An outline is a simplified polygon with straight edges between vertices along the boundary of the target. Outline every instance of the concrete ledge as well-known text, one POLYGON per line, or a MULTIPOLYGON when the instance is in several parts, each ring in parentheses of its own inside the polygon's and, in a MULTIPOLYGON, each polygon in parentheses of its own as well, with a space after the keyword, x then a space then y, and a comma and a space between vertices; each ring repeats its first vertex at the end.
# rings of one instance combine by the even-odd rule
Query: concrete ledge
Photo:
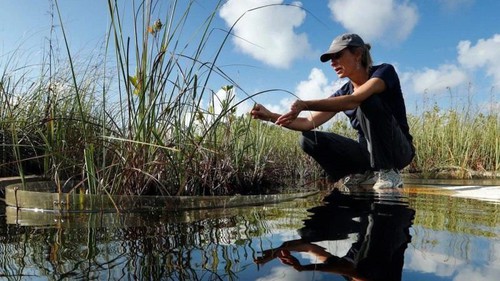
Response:
POLYGON ((92 195, 74 192, 68 193, 57 193, 54 182, 45 181, 40 182, 27 182, 24 184, 12 184, 5 187, 5 199, 6 205, 18 209, 31 210, 39 212, 129 212, 162 210, 163 211, 175 211, 205 209, 224 208, 230 208, 244 206, 251 206, 275 203, 307 197, 318 193, 318 191, 314 191, 286 194, 260 195, 252 195, 244 196, 240 195, 228 196, 142 196, 92 195))
MULTIPOLYGON (((0 192, 3 192, 4 188, 7 186, 12 184, 21 183, 23 179, 22 178, 22 177, 17 176, 15 177, 6 177, 0 178, 0 192)), ((28 176, 25 176, 24 179, 25 182, 42 181, 44 180, 44 178, 40 176, 32 175, 28 176)))

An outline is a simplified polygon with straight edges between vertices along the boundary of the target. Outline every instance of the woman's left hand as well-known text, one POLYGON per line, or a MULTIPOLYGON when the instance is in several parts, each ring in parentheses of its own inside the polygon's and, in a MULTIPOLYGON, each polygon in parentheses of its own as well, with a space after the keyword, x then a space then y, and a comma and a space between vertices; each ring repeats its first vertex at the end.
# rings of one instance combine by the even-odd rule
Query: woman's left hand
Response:
POLYGON ((290 111, 282 115, 277 119, 275 123, 278 125, 285 125, 285 126, 293 122, 304 109, 306 109, 306 105, 304 101, 300 100, 296 100, 291 106, 291 107, 290 111))

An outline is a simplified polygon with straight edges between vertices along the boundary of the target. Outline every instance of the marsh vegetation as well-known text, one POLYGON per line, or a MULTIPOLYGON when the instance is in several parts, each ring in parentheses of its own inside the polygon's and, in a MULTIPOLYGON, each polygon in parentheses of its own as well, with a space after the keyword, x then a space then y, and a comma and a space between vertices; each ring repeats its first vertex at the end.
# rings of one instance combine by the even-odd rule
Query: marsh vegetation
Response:
MULTIPOLYGON (((206 195, 263 193, 274 191, 292 180, 295 186, 320 178, 322 172, 316 164, 301 151, 297 144, 297 133, 252 120, 248 115, 238 115, 235 110, 241 102, 271 91, 287 91, 271 90, 249 94, 241 88, 217 64, 232 30, 227 30, 216 51, 205 48, 213 32, 212 21, 217 14, 217 9, 208 14, 194 34, 184 34, 184 29, 191 17, 190 9, 192 2, 170 1, 167 13, 158 11, 157 1, 135 1, 125 13, 116 1, 108 0, 110 21, 109 32, 98 55, 83 58, 71 53, 69 46, 70 35, 65 32, 58 1, 53 1, 51 33, 48 47, 40 63, 34 66, 23 64, 23 53, 14 51, 0 68, 0 176, 40 174, 62 185, 67 181, 75 181, 90 194, 113 194, 206 195), (61 35, 61 49, 54 48, 57 33, 61 35), (132 21, 133 38, 125 30, 132 21), (235 92, 246 94, 243 99, 236 100, 235 92), (214 77, 225 82, 214 87, 214 77)), ((473 104, 465 104, 465 110, 460 106, 444 111, 437 106, 409 118, 418 156, 406 172, 418 172, 430 177, 441 168, 458 170, 457 177, 471 177, 470 171, 485 171, 498 173, 500 168, 499 117, 497 112, 476 113, 473 104)), ((353 135, 346 122, 338 121, 330 129, 343 134, 353 135)))

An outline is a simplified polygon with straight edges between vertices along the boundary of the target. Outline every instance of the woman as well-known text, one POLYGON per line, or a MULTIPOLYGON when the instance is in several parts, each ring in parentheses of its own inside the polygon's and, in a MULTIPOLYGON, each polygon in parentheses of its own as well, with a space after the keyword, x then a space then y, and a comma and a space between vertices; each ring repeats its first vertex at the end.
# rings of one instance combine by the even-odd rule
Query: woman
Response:
POLYGON ((370 51, 370 45, 365 43, 357 34, 344 34, 335 38, 327 51, 319 57, 322 62, 330 61, 333 68, 339 78, 349 78, 348 82, 328 98, 315 100, 296 100, 292 105, 290 111, 282 115, 271 112, 259 103, 251 110, 252 118, 270 121, 293 130, 302 131, 300 143, 303 150, 315 159, 322 167, 333 182, 343 178, 346 185, 373 184, 374 189, 401 187, 403 183, 399 171, 409 164, 415 155, 406 115, 406 110, 398 76, 391 64, 384 64, 373 66, 370 51), (325 123, 342 110, 349 118, 352 126, 358 131, 358 142, 331 132, 312 131, 313 129, 325 123), (303 111, 311 111, 308 117, 297 117, 303 111))

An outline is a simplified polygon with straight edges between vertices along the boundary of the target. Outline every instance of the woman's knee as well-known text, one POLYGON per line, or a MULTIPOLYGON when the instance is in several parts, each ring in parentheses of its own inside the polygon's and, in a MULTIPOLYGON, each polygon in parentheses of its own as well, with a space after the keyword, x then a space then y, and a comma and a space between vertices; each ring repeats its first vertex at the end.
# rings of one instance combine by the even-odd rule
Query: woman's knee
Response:
POLYGON ((313 152, 317 146, 317 142, 315 141, 315 137, 312 131, 305 131, 304 133, 303 131, 299 138, 299 144, 303 151, 304 151, 308 153, 313 152))

